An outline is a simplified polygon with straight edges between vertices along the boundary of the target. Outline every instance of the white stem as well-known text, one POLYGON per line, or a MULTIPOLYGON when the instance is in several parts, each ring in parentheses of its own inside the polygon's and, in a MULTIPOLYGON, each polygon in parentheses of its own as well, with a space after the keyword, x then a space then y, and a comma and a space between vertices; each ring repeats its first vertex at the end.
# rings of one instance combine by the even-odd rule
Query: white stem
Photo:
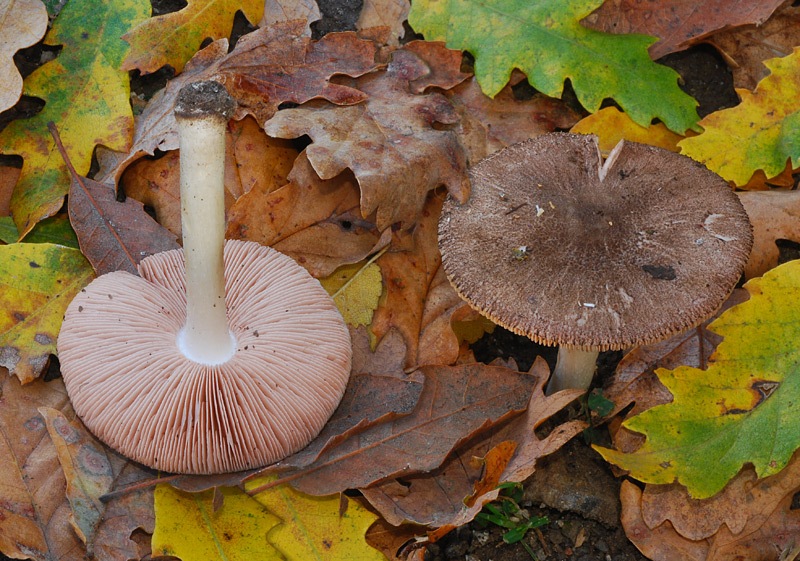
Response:
POLYGON ((560 346, 558 352, 557 363, 548 383, 546 394, 549 395, 561 390, 570 388, 579 389, 587 389, 590 385, 596 369, 596 364, 599 352, 595 351, 583 351, 560 346))
POLYGON ((224 175, 226 119, 218 115, 204 115, 198 118, 177 118, 180 141, 180 178, 182 231, 186 276, 187 320, 178 337, 179 348, 187 358, 208 365, 221 364, 230 359, 235 351, 235 338, 229 330, 226 311, 223 253, 225 227, 224 204, 224 175))

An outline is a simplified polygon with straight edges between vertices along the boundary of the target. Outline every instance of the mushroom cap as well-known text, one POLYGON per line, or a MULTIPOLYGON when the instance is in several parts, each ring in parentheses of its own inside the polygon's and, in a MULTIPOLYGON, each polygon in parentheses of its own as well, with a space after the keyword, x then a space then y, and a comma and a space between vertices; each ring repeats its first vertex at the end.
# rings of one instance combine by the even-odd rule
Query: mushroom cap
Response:
POLYGON ((472 192, 468 203, 461 205, 449 198, 445 203, 439 225, 439 242, 446 274, 461 297, 494 322, 539 343, 588 350, 612 350, 652 342, 701 323, 718 308, 739 280, 753 243, 752 228, 741 203, 724 180, 690 158, 655 147, 622 141, 603 163, 596 137, 552 132, 509 147, 477 163, 471 170, 472 192))
POLYGON ((332 299, 315 279, 286 255, 252 242, 226 241, 224 253, 228 321, 237 343, 235 355, 225 364, 206 366, 186 358, 177 347, 177 335, 186 320, 183 250, 163 252, 144 259, 139 266, 141 278, 122 271, 103 275, 82 290, 68 307, 58 342, 62 375, 76 413, 96 436, 129 458, 156 469, 182 473, 205 474, 243 470, 271 464, 306 446, 319 432, 339 404, 349 377, 352 351, 348 331, 332 299))

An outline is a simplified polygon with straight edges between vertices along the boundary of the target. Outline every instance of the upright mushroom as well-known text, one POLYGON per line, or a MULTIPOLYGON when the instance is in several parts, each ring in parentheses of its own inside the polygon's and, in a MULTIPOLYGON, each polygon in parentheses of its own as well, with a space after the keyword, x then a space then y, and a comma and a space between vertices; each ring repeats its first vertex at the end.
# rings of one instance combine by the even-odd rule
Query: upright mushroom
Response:
POLYGON ((335 305, 318 282, 287 256, 252 242, 224 241, 223 174, 226 124, 234 105, 224 88, 213 81, 190 84, 180 91, 175 109, 180 132, 183 248, 148 257, 138 265, 141 278, 121 271, 103 275, 86 287, 68 307, 58 341, 62 375, 76 413, 96 436, 126 456, 156 469, 184 473, 219 473, 268 465, 302 448, 316 436, 340 402, 350 373, 351 349, 348 331, 335 305))
POLYGON ((598 352, 650 343, 703 322, 721 305, 740 277, 752 245, 752 230, 743 207, 726 182, 694 160, 668 151, 638 143, 620 142, 603 162, 595 137, 553 132, 509 147, 479 162, 471 170, 472 191, 468 203, 461 205, 450 198, 445 204, 438 229, 444 269, 458 293, 472 306, 498 324, 543 344, 559 345, 558 361, 548 387, 549 393, 566 388, 587 388, 592 380, 598 352))

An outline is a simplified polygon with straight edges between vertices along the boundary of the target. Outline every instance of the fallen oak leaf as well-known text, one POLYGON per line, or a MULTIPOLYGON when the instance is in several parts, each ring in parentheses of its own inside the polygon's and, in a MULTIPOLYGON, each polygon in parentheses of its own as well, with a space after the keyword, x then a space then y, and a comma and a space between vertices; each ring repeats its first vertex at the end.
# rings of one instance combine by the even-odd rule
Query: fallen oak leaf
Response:
POLYGON ((797 221, 800 216, 800 192, 792 190, 775 190, 766 191, 750 191, 737 193, 753 225, 754 239, 753 248, 745 268, 745 275, 747 279, 758 277, 778 265, 780 254, 776 241, 782 239, 800 242, 800 226, 797 221))
POLYGON ((580 22, 587 27, 609 33, 626 34, 635 33, 659 37, 658 41, 649 47, 649 54, 655 60, 667 54, 688 48, 720 30, 751 24, 758 27, 765 22, 784 0, 706 0, 700 10, 698 5, 680 0, 612 0, 606 2, 580 22))
POLYGON ((278 23, 296 20, 302 20, 306 21, 305 34, 311 36, 310 24, 321 19, 321 14, 317 3, 313 0, 273 0, 264 4, 264 13, 257 27, 266 27, 274 25, 278 23))
POLYGON ((371 28, 382 27, 388 28, 390 32, 387 41, 389 45, 397 46, 400 40, 405 34, 404 22, 406 21, 410 8, 410 0, 364 0, 358 20, 356 24, 356 29, 363 30, 371 28))
POLYGON ((480 431, 486 430, 507 419, 519 415, 524 408, 536 378, 504 368, 474 363, 457 366, 424 366, 417 371, 425 377, 423 390, 413 411, 409 414, 371 425, 362 431, 351 431, 347 438, 328 448, 313 462, 301 469, 284 471, 270 486, 287 482, 300 491, 315 495, 324 495, 352 488, 363 488, 389 478, 429 471, 438 467, 453 448, 480 431))
POLYGON ((180 248, 175 236, 157 223, 145 212, 142 204, 130 198, 123 202, 118 202, 112 188, 79 175, 69 159, 55 125, 51 122, 48 126, 58 149, 72 177, 68 205, 70 221, 78 238, 82 253, 90 262, 98 275, 120 270, 138 275, 138 263, 147 256, 160 252, 180 248))
MULTIPOLYGON (((415 223, 430 191, 444 184, 452 196, 461 201, 467 198, 469 186, 466 172, 466 156, 455 132, 441 129, 441 125, 453 125, 459 122, 459 116, 447 98, 437 92, 420 95, 413 93, 414 82, 430 75, 431 69, 419 55, 406 48, 394 51, 386 71, 365 75, 353 83, 369 97, 362 104, 347 106, 336 106, 323 102, 309 102, 300 107, 280 111, 265 124, 265 131, 272 136, 291 139, 307 134, 314 142, 305 149, 309 160, 321 179, 330 179, 349 168, 357 178, 361 191, 361 214, 365 217, 376 212, 375 225, 382 231, 397 221, 408 227, 415 223)), ((452 79, 450 74, 443 73, 448 84, 452 79)))
POLYGON ((235 3, 228 0, 188 0, 186 6, 177 11, 150 18, 121 37, 132 46, 120 69, 125 71, 138 70, 144 75, 154 72, 165 65, 169 65, 179 74, 183 69, 184 65, 201 46, 202 42, 208 38, 214 39, 227 38, 231 33, 235 12, 240 10, 247 20, 252 24, 256 24, 263 17, 265 3, 261 0, 245 0, 235 3))

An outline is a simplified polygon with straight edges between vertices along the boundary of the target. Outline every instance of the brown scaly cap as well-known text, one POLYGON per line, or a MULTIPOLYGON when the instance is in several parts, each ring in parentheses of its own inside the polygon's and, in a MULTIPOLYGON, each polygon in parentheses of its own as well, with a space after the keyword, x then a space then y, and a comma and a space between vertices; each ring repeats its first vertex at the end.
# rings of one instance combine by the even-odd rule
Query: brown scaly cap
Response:
POLYGON ((222 84, 214 81, 200 81, 188 84, 179 91, 174 108, 175 118, 191 119, 195 118, 220 117, 226 121, 232 117, 237 104, 222 84))
POLYGON ((611 350, 652 342, 701 323, 717 309, 739 280, 752 246, 752 229, 741 203, 724 180, 688 157, 642 144, 621 142, 603 163, 595 136, 552 133, 513 145, 479 162, 471 169, 472 194, 464 206, 450 199, 445 203, 438 231, 445 272, 460 295, 470 304, 498 324, 543 344, 557 344, 587 350, 611 350))
POLYGON ((234 356, 226 363, 208 367, 185 358, 176 345, 177 334, 185 322, 186 308, 182 249, 148 256, 139 266, 141 278, 121 271, 103 275, 86 287, 68 307, 58 343, 63 378, 77 415, 95 435, 127 457, 153 468, 171 472, 205 474, 237 471, 271 464, 306 446, 318 434, 340 402, 349 377, 351 361, 350 335, 335 305, 320 284, 290 258, 271 249, 251 242, 227 241, 225 248, 225 273, 229 322, 238 344, 234 356))

